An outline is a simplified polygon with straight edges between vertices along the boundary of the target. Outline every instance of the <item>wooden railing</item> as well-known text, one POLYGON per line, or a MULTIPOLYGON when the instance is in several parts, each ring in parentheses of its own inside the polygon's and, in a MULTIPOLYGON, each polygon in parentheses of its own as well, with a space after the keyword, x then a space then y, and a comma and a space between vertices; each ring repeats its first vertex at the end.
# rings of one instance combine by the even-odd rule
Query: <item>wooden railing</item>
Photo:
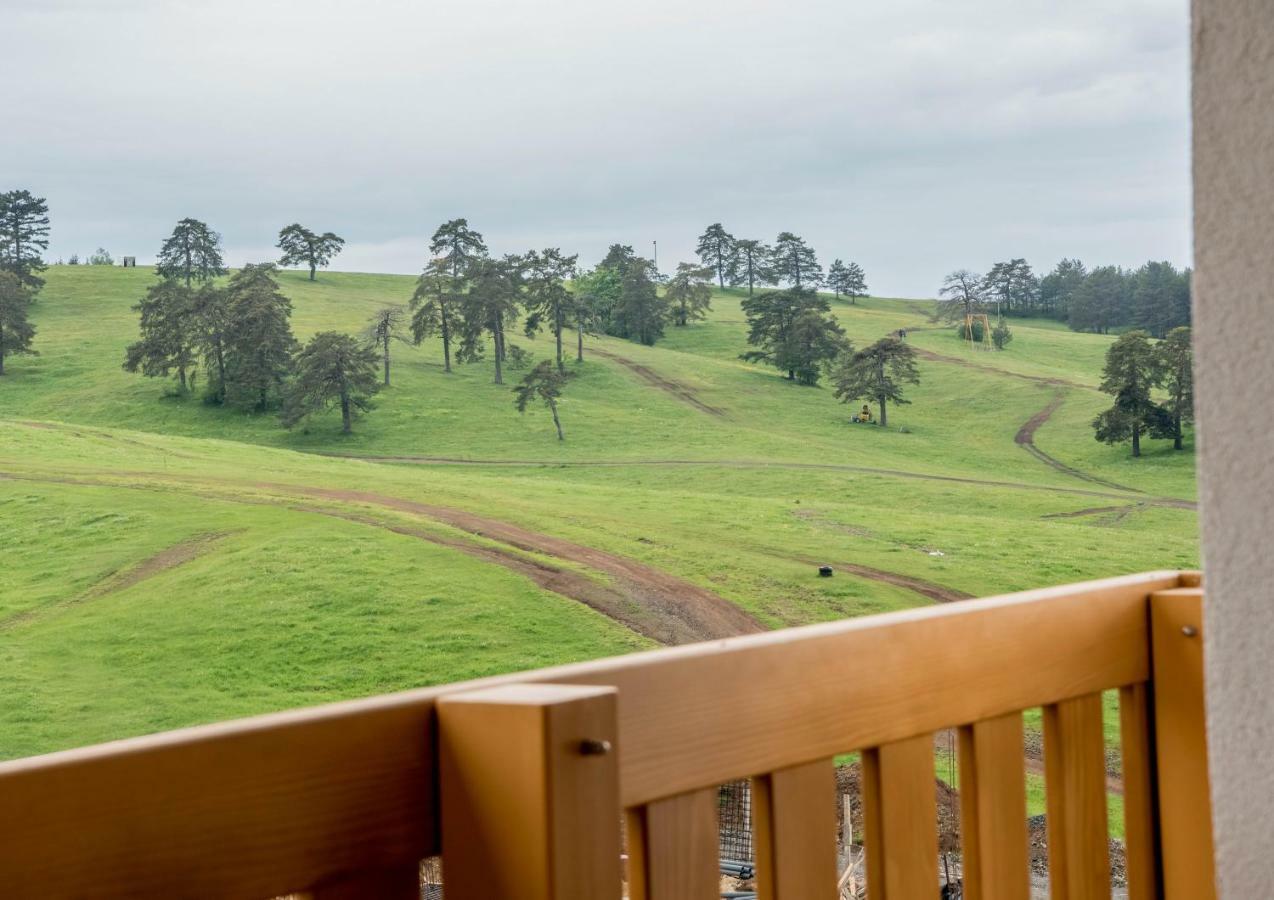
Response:
POLYGON ((7 897, 271 897, 301 891, 314 898, 419 898, 419 860, 442 853, 447 900, 591 900, 620 897, 622 878, 633 900, 705 900, 718 895, 716 785, 751 777, 759 895, 776 900, 829 900, 836 895, 833 756, 862 751, 868 886, 876 900, 933 899, 938 891, 932 734, 958 727, 965 896, 974 900, 1025 900, 1029 893, 1022 710, 1043 706, 1050 886, 1057 899, 1110 897, 1102 691, 1119 690, 1129 893, 1133 900, 1213 896, 1202 690, 1201 589, 1195 573, 1158 572, 776 632, 230 722, 0 764, 0 895, 7 897), (629 868, 621 872, 621 814, 629 868))

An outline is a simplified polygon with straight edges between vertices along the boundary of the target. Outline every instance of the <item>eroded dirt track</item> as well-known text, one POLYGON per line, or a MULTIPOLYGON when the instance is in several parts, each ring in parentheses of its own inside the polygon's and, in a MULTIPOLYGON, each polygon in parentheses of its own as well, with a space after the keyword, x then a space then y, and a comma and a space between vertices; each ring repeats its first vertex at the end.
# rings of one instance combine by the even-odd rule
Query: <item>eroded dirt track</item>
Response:
POLYGON ((594 354, 618 363, 638 376, 641 380, 704 413, 718 417, 725 417, 726 411, 720 408, 712 406, 702 401, 692 389, 681 383, 664 377, 646 366, 602 348, 595 347, 591 350, 594 354))
POLYGON ((1015 436, 1015 442, 1041 461, 1058 471, 1076 478, 1113 489, 1133 493, 1145 493, 1138 489, 1107 480, 1067 465, 1040 449, 1034 442, 1034 436, 1037 430, 1048 421, 1065 400, 1065 394, 1059 391, 1047 405, 1021 426, 1015 436))
MULTIPOLYGON (((178 491, 222 501, 254 505, 283 505, 300 511, 329 515, 429 541, 519 572, 542 587, 585 604, 648 637, 665 644, 681 644, 760 632, 766 629, 743 610, 709 590, 635 560, 461 510, 376 493, 271 482, 245 484, 227 480, 161 479, 150 473, 126 473, 148 479, 141 484, 75 475, 31 475, 0 472, 0 479, 140 490, 178 491), (382 521, 347 504, 386 509, 417 516, 492 542, 482 543, 458 536, 452 537, 397 522, 382 521), (537 554, 570 562, 606 577, 609 582, 572 569, 550 565, 525 554, 537 554), (297 504, 298 497, 338 504, 337 508, 297 504), (259 492, 256 496, 228 492, 248 486, 259 492)), ((137 581, 163 569, 154 557, 120 575, 137 581)), ((165 559, 170 565, 180 564, 178 548, 170 548, 165 559)))

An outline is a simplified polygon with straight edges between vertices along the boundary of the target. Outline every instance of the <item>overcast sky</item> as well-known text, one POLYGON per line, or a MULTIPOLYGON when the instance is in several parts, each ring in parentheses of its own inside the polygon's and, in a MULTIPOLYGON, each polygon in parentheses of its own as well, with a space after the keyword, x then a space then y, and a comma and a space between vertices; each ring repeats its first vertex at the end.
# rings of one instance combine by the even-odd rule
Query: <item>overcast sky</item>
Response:
POLYGON ((781 229, 804 235, 825 264, 836 256, 860 262, 876 295, 931 296, 947 271, 1022 255, 1043 270, 1064 256, 1131 266, 1153 257, 1189 264, 1187 0, 647 0, 620 4, 601 0, 263 0, 189 3, 140 0, 0 0, 0 83, 23 86, 0 97, 0 190, 23 186, 48 199, 53 221, 52 259, 103 247, 148 262, 177 218, 197 216, 221 232, 230 265, 271 258, 278 228, 292 221, 343 235, 349 243, 334 269, 418 272, 433 228, 442 220, 465 216, 497 253, 557 245, 592 264, 613 241, 647 252, 657 239, 662 270, 690 257, 702 226, 719 220, 737 236, 772 240, 781 229))

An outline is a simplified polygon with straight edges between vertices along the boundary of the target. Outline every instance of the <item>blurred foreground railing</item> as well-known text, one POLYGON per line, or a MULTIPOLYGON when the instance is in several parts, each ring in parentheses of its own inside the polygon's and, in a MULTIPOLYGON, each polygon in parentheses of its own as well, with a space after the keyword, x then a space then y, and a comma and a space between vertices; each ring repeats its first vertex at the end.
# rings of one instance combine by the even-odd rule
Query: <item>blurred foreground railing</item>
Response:
POLYGON ((1201 590, 1196 573, 1158 572, 782 631, 224 723, 0 764, 0 895, 7 897, 270 897, 302 891, 315 898, 419 898, 419 860, 442 853, 447 900, 593 900, 620 897, 623 879, 633 900, 705 900, 718 894, 717 785, 749 777, 759 897, 796 900, 837 896, 833 756, 862 751, 868 887, 878 900, 937 897, 933 733, 958 728, 964 888, 966 898, 1027 898, 1029 889, 1022 710, 1043 706, 1050 882, 1054 899, 1109 897, 1107 794, 1101 694, 1119 690, 1129 893, 1132 899, 1212 897, 1212 854, 1203 720, 1201 590), (628 870, 621 873, 621 837, 627 842, 628 870))

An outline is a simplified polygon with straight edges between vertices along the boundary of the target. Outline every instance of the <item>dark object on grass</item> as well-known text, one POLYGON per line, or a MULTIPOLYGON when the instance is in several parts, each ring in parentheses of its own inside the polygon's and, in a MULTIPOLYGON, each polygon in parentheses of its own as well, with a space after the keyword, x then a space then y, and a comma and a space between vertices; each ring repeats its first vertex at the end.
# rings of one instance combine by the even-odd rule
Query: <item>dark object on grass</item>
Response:
POLYGON ((819 568, 819 573, 820 577, 831 577, 833 574, 833 570, 831 566, 827 565, 821 565, 819 568))

